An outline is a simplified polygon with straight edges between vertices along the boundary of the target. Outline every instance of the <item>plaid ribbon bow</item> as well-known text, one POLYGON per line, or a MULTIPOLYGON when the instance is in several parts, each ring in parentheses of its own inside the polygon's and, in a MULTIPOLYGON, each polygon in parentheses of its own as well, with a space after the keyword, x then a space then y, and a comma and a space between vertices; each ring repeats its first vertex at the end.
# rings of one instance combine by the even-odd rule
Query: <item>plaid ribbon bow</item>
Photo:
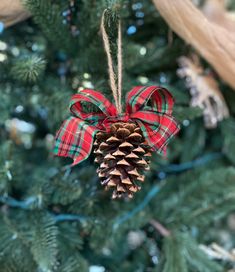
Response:
POLYGON ((74 160, 72 165, 76 165, 88 157, 92 149, 95 134, 99 131, 109 131, 111 124, 118 121, 128 122, 133 121, 138 123, 146 140, 153 150, 161 153, 166 151, 166 146, 171 138, 178 132, 179 128, 178 124, 172 116, 172 111, 174 99, 167 89, 156 86, 136 86, 127 94, 126 101, 126 110, 124 114, 118 115, 116 107, 99 92, 87 89, 80 92, 72 96, 70 105, 70 109, 72 116, 65 120, 55 137, 55 142, 54 153, 59 156, 70 157, 74 160), (99 108, 100 112, 85 113, 81 102, 88 102, 93 104, 99 108), (152 102, 150 106, 148 102, 152 102))

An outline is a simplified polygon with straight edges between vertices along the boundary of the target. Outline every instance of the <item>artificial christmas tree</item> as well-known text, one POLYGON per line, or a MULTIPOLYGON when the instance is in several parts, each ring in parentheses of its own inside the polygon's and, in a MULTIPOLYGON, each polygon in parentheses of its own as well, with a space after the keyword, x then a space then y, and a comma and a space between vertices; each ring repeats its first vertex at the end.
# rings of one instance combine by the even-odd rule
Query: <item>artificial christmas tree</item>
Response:
MULTIPOLYGON (((205 126, 203 109, 191 106, 191 97, 185 80, 177 75, 179 57, 195 54, 194 42, 186 42, 174 33, 152 1, 126 0, 74 1, 77 11, 73 10, 71 22, 66 14, 73 1, 25 0, 24 5, 31 15, 29 19, 4 29, 0 37, 0 210, 0 272, 27 272, 32 271, 49 272, 157 272, 201 272, 234 271, 233 251, 235 246, 234 227, 235 182, 235 118, 235 93, 233 87, 233 67, 229 68, 234 59, 221 59, 222 53, 232 57, 234 44, 226 42, 232 40, 231 28, 225 42, 222 35, 217 39, 211 39, 210 43, 220 43, 222 48, 232 48, 216 52, 216 56, 226 64, 226 72, 216 74, 215 68, 221 71, 224 66, 200 59, 202 74, 200 79, 206 79, 206 71, 211 71, 223 98, 223 102, 230 115, 223 119, 217 118, 216 126, 208 130, 205 126), (107 9, 104 23, 110 43, 111 54, 114 64, 114 73, 118 74, 116 67, 118 20, 122 20, 123 53, 123 78, 121 103, 124 111, 126 103, 124 98, 133 86, 160 86, 169 90, 175 99, 172 115, 180 122, 181 130, 169 145, 165 156, 152 152, 150 170, 145 173, 145 182, 137 185, 142 187, 131 200, 127 197, 115 201, 110 198, 110 191, 105 191, 96 172, 98 164, 93 163, 98 154, 91 151, 89 158, 71 168, 71 158, 57 158, 52 155, 55 133, 63 121, 73 117, 67 110, 71 96, 79 95, 88 89, 98 90, 112 103, 116 102, 110 89, 105 54, 100 27, 100 20, 105 9, 107 9)), ((205 14, 205 4, 212 1, 195 1, 204 19, 195 25, 204 33, 205 14)), ((91 103, 81 102, 85 114, 100 113, 98 108, 91 103)), ((196 21, 186 12, 181 10, 181 16, 172 16, 172 20, 185 17, 192 23, 196 21)), ((227 0, 227 7, 230 16, 235 9, 234 1, 227 0)), ((225 32, 224 27, 219 27, 215 17, 211 21, 219 32, 225 32)), ((215 110, 213 88, 209 91, 213 99, 207 98, 215 110)), ((162 5, 169 1, 153 1, 162 5)), ((123 120, 109 124, 108 128, 123 120)), ((185 23, 178 23, 181 30, 185 23)), ((203 89, 209 85, 204 82, 203 89)), ((152 106, 149 99, 147 107, 152 106)), ((209 46, 214 53, 214 46, 209 46)), ((201 42, 200 49, 205 47, 201 42)))

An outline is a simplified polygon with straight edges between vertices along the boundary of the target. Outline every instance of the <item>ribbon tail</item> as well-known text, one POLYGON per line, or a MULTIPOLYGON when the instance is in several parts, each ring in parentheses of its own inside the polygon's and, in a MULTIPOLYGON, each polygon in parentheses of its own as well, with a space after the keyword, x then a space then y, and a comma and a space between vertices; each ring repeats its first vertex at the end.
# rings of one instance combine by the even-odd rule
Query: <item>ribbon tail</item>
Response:
POLYGON ((137 121, 139 124, 143 134, 148 143, 152 148, 155 151, 160 154, 166 155, 166 148, 168 144, 173 137, 173 136, 177 134, 180 128, 176 121, 172 116, 168 116, 164 115, 165 116, 161 116, 159 122, 155 122, 155 124, 149 124, 140 120, 137 121))
POLYGON ((90 155, 92 148, 95 134, 98 130, 98 128, 87 124, 82 120, 78 118, 74 117, 70 117, 64 122, 59 130, 56 135, 55 140, 54 151, 53 151, 55 155, 65 157, 69 157, 74 160, 72 166, 76 165, 84 160, 90 155))

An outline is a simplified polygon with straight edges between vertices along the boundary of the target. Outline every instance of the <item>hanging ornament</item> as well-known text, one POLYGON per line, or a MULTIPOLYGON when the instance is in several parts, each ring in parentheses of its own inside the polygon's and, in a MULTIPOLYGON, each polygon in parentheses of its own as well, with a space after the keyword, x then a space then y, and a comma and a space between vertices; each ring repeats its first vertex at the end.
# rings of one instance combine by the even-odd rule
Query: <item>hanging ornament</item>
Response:
POLYGON ((64 11, 63 11, 62 15, 64 18, 63 22, 68 25, 73 36, 77 36, 79 33, 79 31, 76 25, 76 21, 78 13, 78 1, 72 0, 70 0, 69 3, 68 9, 64 11))
POLYGON ((192 59, 186 57, 182 57, 178 60, 180 67, 177 71, 177 74, 182 78, 186 78, 186 82, 187 86, 190 90, 192 97, 191 102, 191 106, 196 107, 200 107, 203 111, 204 119, 204 123, 206 128, 213 128, 217 127, 218 122, 229 116, 229 111, 225 101, 216 81, 211 74, 206 72, 200 64, 198 58, 195 54, 192 59))
POLYGON ((122 77, 121 27, 120 22, 118 28, 118 76, 115 75, 110 50, 110 46, 108 37, 104 27, 104 19, 105 11, 102 18, 101 29, 103 37, 105 50, 107 55, 109 68, 110 84, 115 103, 115 106, 99 92, 89 89, 83 90, 73 96, 70 105, 70 109, 72 116, 64 122, 57 134, 55 140, 55 154, 59 156, 70 157, 74 160, 73 165, 75 165, 86 159, 90 154, 94 146, 95 161, 99 164, 97 171, 102 183, 107 189, 112 188, 113 192, 112 196, 114 199, 125 196, 132 198, 134 193, 141 189, 139 184, 144 181, 144 172, 149 169, 149 165, 151 152, 155 151, 159 153, 166 152, 166 146, 171 138, 178 132, 179 128, 175 120, 172 116, 172 110, 174 102, 172 95, 166 89, 156 86, 141 86, 135 87, 126 95, 125 112, 122 111, 121 95, 122 77), (86 112, 84 102, 88 102, 99 108, 99 112, 86 112), (118 78, 118 84, 114 78, 118 78))

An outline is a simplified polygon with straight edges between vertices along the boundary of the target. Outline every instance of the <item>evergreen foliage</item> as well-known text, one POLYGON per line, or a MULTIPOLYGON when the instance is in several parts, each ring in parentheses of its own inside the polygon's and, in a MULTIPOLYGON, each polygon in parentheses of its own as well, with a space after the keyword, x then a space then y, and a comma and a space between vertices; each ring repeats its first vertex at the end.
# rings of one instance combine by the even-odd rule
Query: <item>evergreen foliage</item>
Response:
POLYGON ((158 271, 169 272, 179 272, 196 271, 205 272, 214 271, 216 272, 223 271, 221 267, 208 259, 208 258, 198 247, 194 240, 186 233, 176 233, 164 239, 164 245, 163 249, 165 253, 166 259, 163 267, 159 266, 158 271))
POLYGON ((235 166, 234 109, 235 93, 221 83, 221 89, 230 108, 231 117, 221 122, 217 128, 212 130, 204 129, 202 109, 190 107, 190 96, 183 80, 176 76, 177 58, 192 51, 181 39, 174 34, 172 43, 168 42, 169 29, 158 13, 151 1, 126 0, 79 0, 76 22, 79 31, 78 35, 72 35, 68 24, 64 23, 63 13, 68 7, 68 0, 25 0, 24 4, 32 14, 32 18, 5 30, 0 36, 0 208, 0 272, 87 272, 109 271, 114 272, 152 272, 156 271, 173 272, 217 272, 232 269, 235 265, 226 261, 212 260, 199 248, 199 244, 209 244, 215 241, 227 249, 234 247, 234 234, 225 223, 227 218, 235 209, 235 166), (176 100, 174 114, 181 124, 182 128, 178 137, 171 143, 166 159, 154 154, 150 171, 142 188, 131 201, 111 201, 109 193, 104 191, 98 180, 93 156, 74 168, 68 167, 70 160, 52 157, 53 136, 63 120, 69 115, 68 108, 70 96, 82 88, 92 88, 102 91, 107 97, 112 98, 108 82, 107 65, 99 28, 101 14, 106 7, 110 9, 106 24, 112 42, 113 56, 115 56, 116 22, 118 17, 122 18, 124 62, 124 93, 128 92, 132 86, 157 84, 169 88, 176 100), (159 222, 171 233, 165 237, 150 223, 153 219, 159 222), (225 231, 227 240, 222 236, 225 231))
POLYGON ((42 74, 44 69, 45 69, 45 61, 42 59, 38 57, 34 56, 30 56, 30 57, 24 59, 16 60, 15 64, 12 67, 11 72, 14 77, 22 81, 27 81, 32 82, 36 81, 38 77, 42 74))

